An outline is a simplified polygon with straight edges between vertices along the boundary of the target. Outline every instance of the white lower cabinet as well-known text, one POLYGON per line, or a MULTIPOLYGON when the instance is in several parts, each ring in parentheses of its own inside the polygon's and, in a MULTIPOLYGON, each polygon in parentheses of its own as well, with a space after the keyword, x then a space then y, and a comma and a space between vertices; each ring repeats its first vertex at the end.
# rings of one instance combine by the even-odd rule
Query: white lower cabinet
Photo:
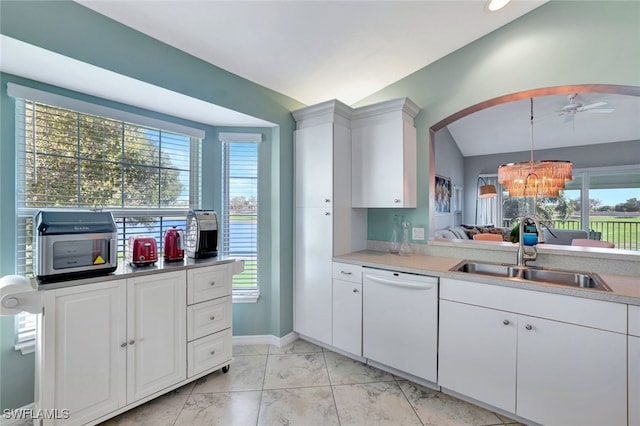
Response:
POLYGON ((358 356, 362 356, 362 268, 357 265, 344 264, 333 262, 333 321, 332 346, 347 352, 358 356))
POLYGON ((629 403, 628 412, 628 422, 629 426, 640 426, 640 337, 632 336, 628 336, 628 399, 629 403))
POLYGON ((582 425, 627 425, 627 359, 626 306, 619 304, 446 279, 441 279, 439 367, 438 385, 546 426, 582 425), (586 324, 571 324, 581 318, 586 324))
POLYGON ((127 280, 127 339, 128 343, 127 354, 127 403, 131 403, 170 386, 186 378, 186 279, 184 271, 180 271, 133 278, 127 280))
POLYGON ((35 367, 39 379, 36 387, 38 408, 68 410, 69 419, 50 420, 48 424, 59 424, 80 425, 126 405, 126 365, 128 349, 126 323, 126 280, 117 280, 108 282, 48 291, 44 295, 44 315, 38 339, 38 357, 42 362, 35 367))
POLYGON ((43 291, 43 312, 37 346, 36 367, 36 408, 57 414, 43 420, 44 425, 83 425, 113 416, 181 384, 186 384, 189 377, 227 366, 232 361, 231 276, 242 271, 242 261, 221 265, 145 275, 43 291), (187 308, 187 294, 195 303, 187 308))
POLYGON ((511 313, 444 300, 440 300, 440 329, 438 379, 439 385, 510 412, 515 412, 516 404, 516 362, 517 340, 517 315, 511 313))
POLYGON ((192 377, 205 371, 222 367, 225 373, 232 358, 232 282, 231 275, 225 265, 188 270, 187 277, 187 298, 189 305, 187 309, 187 376, 192 377))
POLYGON ((72 287, 44 292, 44 329, 42 335, 40 356, 43 361, 40 377, 40 408, 69 409, 69 419, 60 419, 66 424, 83 424, 168 387, 186 378, 186 297, 185 272, 181 271, 72 287))

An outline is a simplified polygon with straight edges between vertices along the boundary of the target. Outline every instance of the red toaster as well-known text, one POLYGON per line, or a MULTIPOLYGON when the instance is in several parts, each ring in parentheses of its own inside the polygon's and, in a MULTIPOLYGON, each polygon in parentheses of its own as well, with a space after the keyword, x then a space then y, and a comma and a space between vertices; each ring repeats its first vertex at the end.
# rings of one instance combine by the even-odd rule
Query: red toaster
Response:
POLYGON ((157 244, 155 238, 148 236, 130 236, 128 240, 128 247, 129 261, 131 265, 135 266, 152 265, 158 260, 157 251, 157 244))

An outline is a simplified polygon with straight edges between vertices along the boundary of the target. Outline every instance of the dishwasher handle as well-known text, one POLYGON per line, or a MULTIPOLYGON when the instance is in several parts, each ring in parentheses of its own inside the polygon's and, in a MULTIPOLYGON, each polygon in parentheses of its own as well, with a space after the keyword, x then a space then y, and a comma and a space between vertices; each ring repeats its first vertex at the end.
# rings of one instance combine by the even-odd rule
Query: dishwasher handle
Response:
POLYGON ((389 279, 373 275, 365 274, 365 279, 382 284, 411 289, 422 290, 429 290, 435 288, 437 284, 427 283, 414 283, 406 281, 389 279))

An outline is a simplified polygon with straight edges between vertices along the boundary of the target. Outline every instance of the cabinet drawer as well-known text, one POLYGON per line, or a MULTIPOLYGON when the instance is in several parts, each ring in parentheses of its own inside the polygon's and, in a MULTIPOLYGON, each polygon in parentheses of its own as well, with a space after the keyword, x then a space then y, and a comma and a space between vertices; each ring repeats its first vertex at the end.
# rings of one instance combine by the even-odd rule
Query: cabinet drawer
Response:
POLYGON ((232 337, 231 330, 228 329, 212 335, 190 342, 187 347, 188 361, 188 377, 190 377, 207 370, 230 362, 232 354, 232 337))
POLYGON ((334 262, 333 265, 333 278, 335 279, 357 283, 362 283, 362 266, 350 264, 334 262))
POLYGON ((229 295, 231 295, 231 279, 226 266, 219 266, 215 267, 210 267, 191 269, 187 271, 187 302, 189 305, 229 295))
POLYGON ((549 319, 626 334, 627 326, 627 305, 623 304, 579 297, 528 290, 454 279, 441 278, 440 298, 448 300, 549 319))
POLYGON ((225 329, 231 327, 232 311, 231 296, 225 296, 225 297, 189 306, 187 309, 187 330, 188 342, 205 336, 225 329))
POLYGON ((630 305, 628 307, 628 335, 640 336, 640 306, 630 305))

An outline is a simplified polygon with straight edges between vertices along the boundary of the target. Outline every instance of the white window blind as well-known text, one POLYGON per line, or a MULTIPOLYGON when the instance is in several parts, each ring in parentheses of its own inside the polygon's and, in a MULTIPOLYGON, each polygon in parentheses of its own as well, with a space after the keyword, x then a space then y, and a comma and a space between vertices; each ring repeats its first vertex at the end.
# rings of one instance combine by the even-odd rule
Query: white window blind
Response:
POLYGON ((26 312, 22 312, 14 316, 15 322, 16 339, 15 350, 20 350, 23 355, 31 353, 35 351, 36 327, 36 315, 26 312))
MULTIPOLYGON (((160 255, 163 251, 163 237, 165 230, 175 225, 184 229, 188 208, 199 207, 201 182, 200 173, 201 139, 163 129, 174 127, 171 122, 157 128, 87 113, 16 97, 16 123, 18 148, 17 205, 17 274, 31 274, 32 268, 33 215, 42 208, 85 209, 99 208, 111 211, 117 222, 119 262, 125 261, 126 243, 130 235, 149 235, 156 238, 160 255)), ((30 336, 21 324, 18 335, 30 336)), ((25 319, 24 324, 36 324, 25 319)), ((156 124, 163 124, 157 120, 152 120, 156 124)))
POLYGON ((255 300, 259 294, 259 269, 258 246, 259 212, 258 194, 259 172, 259 142, 261 138, 261 134, 244 134, 222 133, 219 138, 223 143, 222 192, 223 200, 223 251, 224 255, 244 260, 245 264, 244 272, 234 276, 233 281, 234 302, 242 301, 243 296, 251 300, 255 300))

